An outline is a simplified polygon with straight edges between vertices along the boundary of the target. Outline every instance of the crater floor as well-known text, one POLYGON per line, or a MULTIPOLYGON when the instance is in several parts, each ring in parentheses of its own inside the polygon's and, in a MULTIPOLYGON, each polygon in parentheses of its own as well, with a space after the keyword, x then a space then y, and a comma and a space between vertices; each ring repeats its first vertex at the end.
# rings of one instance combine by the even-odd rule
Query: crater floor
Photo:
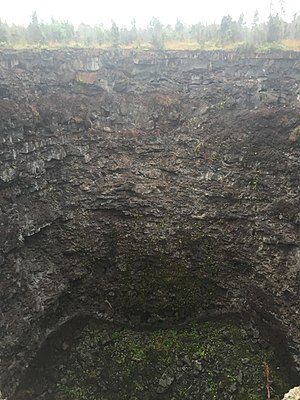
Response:
POLYGON ((56 333, 49 337, 30 366, 24 379, 14 397, 17 400, 37 399, 58 400, 111 400, 190 399, 237 399, 260 400, 266 398, 266 380, 264 364, 269 364, 273 400, 280 400, 285 392, 293 385, 288 366, 290 362, 257 328, 253 323, 242 321, 229 316, 208 321, 199 321, 187 326, 139 331, 102 322, 88 318, 78 317, 64 324, 56 333))

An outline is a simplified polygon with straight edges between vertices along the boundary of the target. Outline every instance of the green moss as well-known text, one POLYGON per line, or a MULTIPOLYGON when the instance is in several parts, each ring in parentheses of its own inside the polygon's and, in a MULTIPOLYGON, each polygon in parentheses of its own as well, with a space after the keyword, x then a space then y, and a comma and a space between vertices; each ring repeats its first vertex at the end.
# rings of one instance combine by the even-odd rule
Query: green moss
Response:
MULTIPOLYGON (((244 339, 239 326, 233 322, 219 322, 203 323, 180 329, 175 328, 150 332, 138 332, 127 329, 115 329, 110 326, 101 327, 91 324, 82 332, 59 373, 59 381, 55 386, 55 400, 116 400, 129 399, 144 400, 157 398, 162 391, 165 399, 185 400, 202 399, 265 399, 265 381, 263 364, 266 360, 271 368, 274 391, 272 400, 278 400, 289 386, 271 347, 261 349, 257 343, 252 343, 244 339), (160 382, 166 382, 167 387, 161 386, 160 382)), ((117 266, 113 284, 118 290, 112 301, 112 309, 123 316, 143 318, 149 323, 148 318, 179 321, 215 307, 221 301, 224 305, 226 292, 219 288, 218 281, 224 282, 240 265, 233 265, 222 249, 222 244, 201 229, 201 223, 196 222, 184 227, 176 226, 170 234, 171 227, 176 225, 167 216, 149 229, 151 234, 145 233, 145 220, 139 218, 122 231, 113 227, 111 235, 106 238, 107 254, 101 256, 98 248, 84 237, 77 250, 86 258, 86 268, 92 275, 101 269, 104 264, 117 266)))
POLYGON ((219 101, 219 102, 215 104, 215 108, 219 110, 224 110, 226 105, 226 100, 223 100, 219 101))
POLYGON ((195 145, 194 148, 194 152, 197 157, 201 152, 204 146, 204 142, 199 140, 198 140, 195 145))
POLYGON ((194 350, 196 350, 194 354, 197 358, 203 358, 205 356, 206 352, 206 351, 205 347, 204 347, 200 345, 194 350))
POLYGON ((164 392, 165 399, 211 399, 228 398, 257 400, 265 398, 265 382, 263 364, 266 359, 270 365, 273 391, 271 399, 278 400, 288 387, 284 375, 280 372, 272 348, 262 349, 257 345, 249 342, 242 337, 240 327, 233 322, 208 322, 181 329, 170 329, 151 332, 137 332, 126 329, 101 328, 93 327, 86 328, 71 352, 67 370, 62 371, 60 381, 55 387, 56 399, 91 400, 112 400, 133 398, 138 399, 151 399, 159 393, 164 392), (168 389, 160 386, 161 379, 168 381, 168 389))

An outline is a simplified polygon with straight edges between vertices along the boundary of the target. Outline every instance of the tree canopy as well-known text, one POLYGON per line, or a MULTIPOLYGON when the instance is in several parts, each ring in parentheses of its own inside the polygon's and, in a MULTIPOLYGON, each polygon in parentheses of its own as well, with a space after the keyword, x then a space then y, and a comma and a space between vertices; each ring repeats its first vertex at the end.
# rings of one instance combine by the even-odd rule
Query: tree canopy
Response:
POLYGON ((84 23, 75 28, 71 23, 54 19, 46 23, 38 19, 37 13, 33 12, 28 26, 10 25, 0 20, 0 46, 47 46, 51 47, 62 46, 104 46, 109 47, 128 46, 135 47, 146 46, 161 49, 165 47, 167 42, 195 42, 199 48, 215 47, 220 48, 225 48, 229 45, 239 44, 243 43, 249 45, 256 46, 268 43, 280 42, 284 40, 300 40, 300 14, 295 14, 292 22, 285 22, 284 17, 283 3, 281 14, 272 15, 271 10, 268 21, 260 22, 258 10, 254 13, 251 26, 245 25, 243 13, 236 21, 229 15, 224 16, 219 24, 211 24, 205 25, 200 22, 193 25, 186 25, 178 20, 174 26, 164 25, 156 18, 152 18, 148 26, 144 28, 137 28, 134 18, 130 28, 117 26, 116 22, 112 21, 111 26, 107 28, 100 24, 92 26, 84 23))

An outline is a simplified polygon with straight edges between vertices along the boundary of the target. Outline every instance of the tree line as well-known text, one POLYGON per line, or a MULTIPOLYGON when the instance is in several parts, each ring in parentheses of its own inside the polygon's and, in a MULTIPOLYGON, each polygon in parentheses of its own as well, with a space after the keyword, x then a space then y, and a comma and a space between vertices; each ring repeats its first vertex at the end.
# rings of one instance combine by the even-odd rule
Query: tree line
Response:
POLYGON ((191 41, 196 42, 199 48, 207 48, 208 44, 220 47, 225 47, 229 44, 242 43, 255 46, 267 43, 275 43, 287 39, 300 40, 300 14, 295 14, 291 22, 284 21, 283 14, 270 15, 267 21, 260 22, 258 11, 255 11, 251 25, 245 23, 243 13, 236 21, 229 15, 223 17, 220 23, 206 24, 199 23, 192 25, 186 25, 178 20, 175 25, 164 25, 156 18, 152 18, 146 28, 138 28, 134 19, 129 27, 119 27, 113 20, 110 27, 105 27, 101 24, 92 26, 82 22, 76 29, 70 22, 63 22, 52 18, 51 22, 39 21, 37 13, 33 12, 28 26, 10 25, 0 20, 0 46, 19 46, 36 45, 55 46, 59 45, 66 46, 105 46, 112 47, 125 46, 138 47, 147 44, 156 49, 163 49, 166 43, 172 41, 186 42, 191 41))

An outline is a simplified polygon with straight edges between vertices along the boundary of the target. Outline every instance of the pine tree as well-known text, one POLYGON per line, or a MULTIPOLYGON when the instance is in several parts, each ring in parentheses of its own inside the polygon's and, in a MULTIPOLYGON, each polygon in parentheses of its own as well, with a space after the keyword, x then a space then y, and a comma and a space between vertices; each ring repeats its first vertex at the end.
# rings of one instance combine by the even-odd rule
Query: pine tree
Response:
POLYGON ((118 27, 115 21, 112 21, 112 23, 110 31, 111 42, 114 47, 117 47, 119 45, 120 41, 120 32, 118 27))
POLYGON ((27 29, 27 34, 29 43, 36 44, 42 43, 44 42, 44 38, 39 23, 36 11, 34 11, 31 17, 31 21, 27 29))

